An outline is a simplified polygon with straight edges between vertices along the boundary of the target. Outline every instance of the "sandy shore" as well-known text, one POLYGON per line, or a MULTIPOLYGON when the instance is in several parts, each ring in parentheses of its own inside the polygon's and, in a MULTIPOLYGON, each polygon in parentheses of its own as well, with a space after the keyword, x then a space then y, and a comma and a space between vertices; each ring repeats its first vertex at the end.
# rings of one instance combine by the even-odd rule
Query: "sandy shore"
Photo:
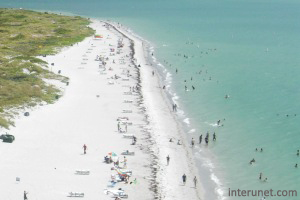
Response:
MULTIPOLYGON (((197 174, 189 145, 188 145, 169 103, 162 89, 158 75, 152 75, 153 68, 149 63, 145 54, 145 43, 119 26, 107 26, 102 22, 94 20, 91 26, 102 38, 90 37, 70 48, 65 48, 57 55, 44 58, 49 64, 50 69, 70 78, 69 86, 59 83, 54 83, 62 89, 64 94, 55 104, 43 106, 30 110, 30 117, 20 116, 16 121, 16 126, 8 132, 17 138, 13 144, 0 143, 0 167, 1 171, 0 180, 0 195, 2 199, 12 200, 23 198, 23 191, 28 191, 28 199, 59 200, 74 198, 68 197, 70 192, 84 193, 84 199, 111 199, 112 195, 105 194, 105 189, 114 190, 121 188, 127 193, 130 199, 201 199, 202 190, 199 176, 196 189, 192 180, 197 174), (117 172, 112 170, 113 164, 105 164, 103 158, 111 152, 117 153, 122 167, 124 158, 120 153, 125 150, 136 152, 134 156, 126 156, 127 169, 134 171, 129 181, 138 180, 130 185, 120 181, 113 189, 108 187, 111 176, 117 172), (118 132, 118 120, 121 116, 127 118, 127 134, 134 134, 137 138, 137 145, 131 145, 132 140, 123 137, 123 133, 118 132), (188 181, 184 187, 181 177, 185 172, 188 181), (75 171, 88 171, 90 175, 78 175, 75 171), (101 65, 98 56, 102 56, 106 62, 105 66, 101 65), (87 144, 87 154, 83 153, 83 144, 87 144), (166 156, 170 155, 170 163, 167 167, 166 156), (184 142, 181 146, 175 143, 178 139, 184 142), (123 43, 124 47, 118 48, 118 43, 123 43), (169 142, 169 138, 175 138, 173 142, 169 142)), ((126 130, 125 124, 120 123, 121 129, 126 130)))

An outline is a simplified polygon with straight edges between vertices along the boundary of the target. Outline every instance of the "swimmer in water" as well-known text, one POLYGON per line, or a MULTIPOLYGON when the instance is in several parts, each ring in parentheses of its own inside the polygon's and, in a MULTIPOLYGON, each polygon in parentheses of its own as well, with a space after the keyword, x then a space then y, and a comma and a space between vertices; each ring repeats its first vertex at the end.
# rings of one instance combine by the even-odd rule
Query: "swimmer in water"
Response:
POLYGON ((262 180, 262 173, 260 173, 259 178, 259 180, 262 180))

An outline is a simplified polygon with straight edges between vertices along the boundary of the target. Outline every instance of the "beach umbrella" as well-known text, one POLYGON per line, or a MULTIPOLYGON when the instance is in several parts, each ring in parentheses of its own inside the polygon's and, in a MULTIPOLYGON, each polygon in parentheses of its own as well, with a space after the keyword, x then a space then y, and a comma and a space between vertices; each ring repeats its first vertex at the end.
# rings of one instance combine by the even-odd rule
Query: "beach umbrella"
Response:
POLYGON ((117 156, 117 154, 113 152, 110 152, 107 154, 113 157, 117 156))
POLYGON ((108 155, 111 156, 112 160, 115 162, 117 162, 119 158, 118 158, 117 154, 113 152, 109 152, 108 155))

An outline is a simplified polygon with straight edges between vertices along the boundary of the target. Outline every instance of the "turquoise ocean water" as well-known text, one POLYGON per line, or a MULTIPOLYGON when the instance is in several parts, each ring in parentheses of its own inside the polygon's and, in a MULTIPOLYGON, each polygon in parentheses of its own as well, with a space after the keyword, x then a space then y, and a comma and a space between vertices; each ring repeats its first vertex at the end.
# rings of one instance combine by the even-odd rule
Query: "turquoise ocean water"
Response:
MULTIPOLYGON (((259 0, 154 0, 150 1, 142 0, 87 0, 83 1, 75 0, 0 0, 0 7, 8 7, 67 12, 85 16, 103 19, 109 19, 120 22, 153 44, 155 57, 160 64, 157 68, 163 75, 171 98, 177 102, 181 110, 178 114, 185 125, 186 133, 190 140, 193 136, 197 141, 200 134, 210 133, 210 141, 208 145, 202 144, 197 146, 194 151, 203 184, 205 191, 205 199, 209 200, 220 199, 261 199, 257 197, 228 197, 228 189, 261 190, 269 189, 278 190, 297 190, 300 197, 300 169, 294 167, 297 162, 300 166, 300 158, 295 155, 300 146, 300 9, 300 2, 295 0, 259 0), (260 171, 267 178, 267 182, 258 181, 260 171), (217 136, 217 141, 213 142, 211 137, 214 131, 217 136), (253 157, 256 161, 252 166, 248 163, 253 157), (221 126, 216 126, 217 120, 221 120, 221 126), (225 95, 229 94, 230 98, 224 99, 225 95), (189 91, 184 91, 186 85, 189 91), (254 148, 260 148, 257 153, 254 148), (262 147, 264 152, 259 152, 262 147), (178 73, 174 73, 177 67, 178 73)), ((297 199, 297 197, 267 197, 267 199, 297 199)))

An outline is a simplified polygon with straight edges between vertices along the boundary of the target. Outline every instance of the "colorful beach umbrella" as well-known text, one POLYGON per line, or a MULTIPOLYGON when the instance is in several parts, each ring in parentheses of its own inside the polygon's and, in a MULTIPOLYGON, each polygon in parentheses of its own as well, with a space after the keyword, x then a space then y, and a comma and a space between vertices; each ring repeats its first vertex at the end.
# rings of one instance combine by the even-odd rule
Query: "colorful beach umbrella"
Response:
POLYGON ((107 154, 113 157, 118 155, 117 154, 113 152, 111 152, 109 153, 107 154))

